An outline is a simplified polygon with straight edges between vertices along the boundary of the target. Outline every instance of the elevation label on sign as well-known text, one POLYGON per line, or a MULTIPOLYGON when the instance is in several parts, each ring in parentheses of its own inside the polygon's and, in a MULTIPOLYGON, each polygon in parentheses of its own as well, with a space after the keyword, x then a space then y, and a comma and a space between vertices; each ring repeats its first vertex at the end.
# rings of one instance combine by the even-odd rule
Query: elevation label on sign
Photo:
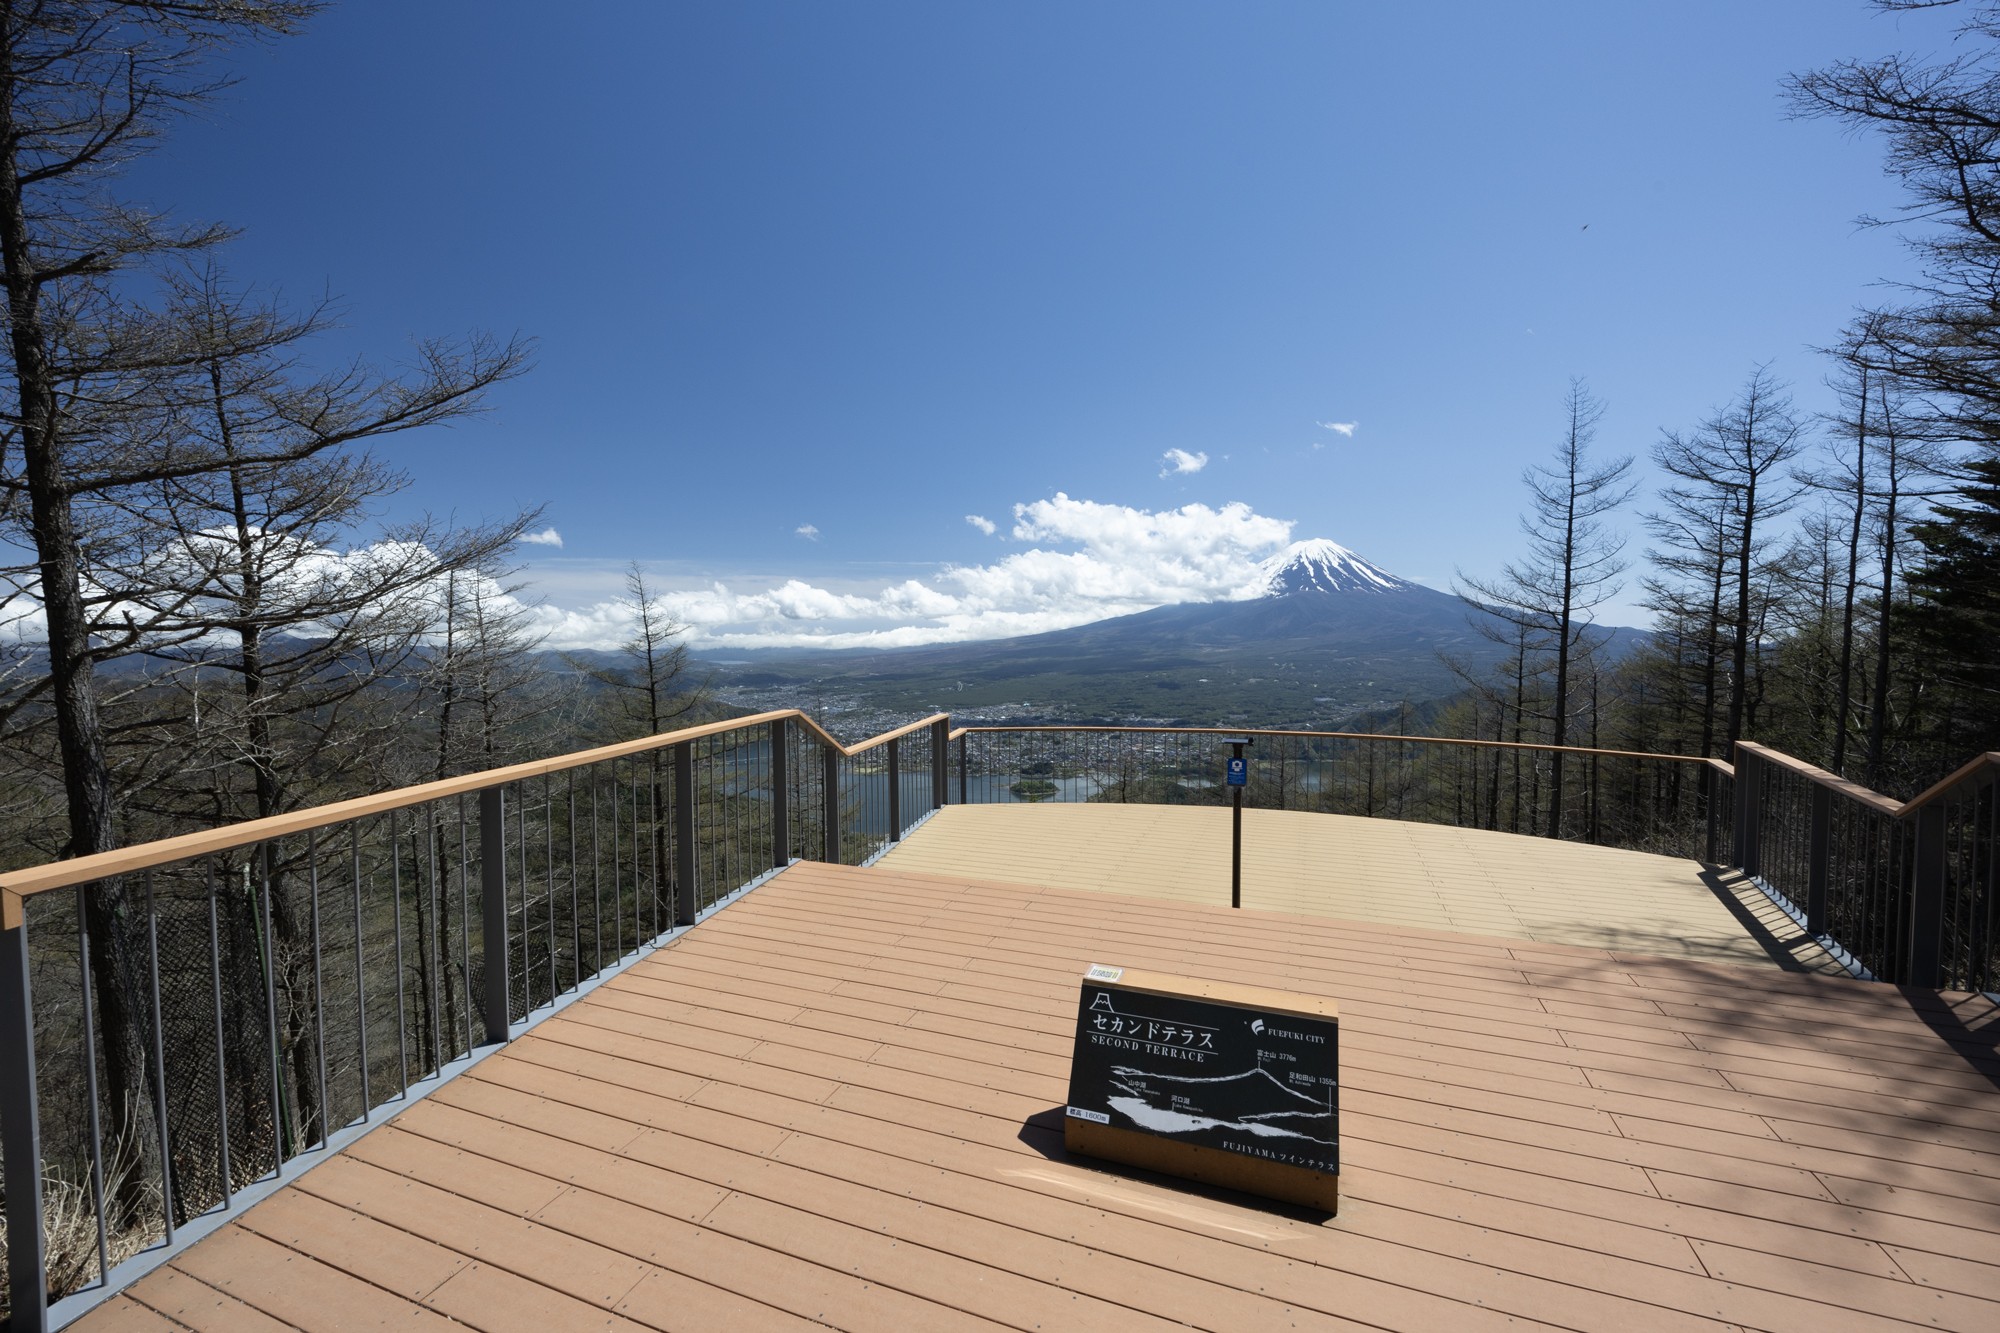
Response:
POLYGON ((1095 966, 1083 979, 1065 1128, 1070 1149, 1331 1210, 1338 1199, 1338 1023, 1333 1002, 1282 992, 1095 966))

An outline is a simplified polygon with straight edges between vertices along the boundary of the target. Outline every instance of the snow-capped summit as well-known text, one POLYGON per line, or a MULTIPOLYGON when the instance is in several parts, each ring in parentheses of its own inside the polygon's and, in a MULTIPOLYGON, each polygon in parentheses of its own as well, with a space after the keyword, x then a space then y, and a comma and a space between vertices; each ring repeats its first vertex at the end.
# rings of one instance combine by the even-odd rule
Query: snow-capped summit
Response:
POLYGON ((1379 593, 1400 591, 1412 586, 1406 581, 1389 574, 1330 539, 1319 538, 1295 542, 1262 565, 1263 596, 1272 597, 1309 592, 1352 592, 1379 593))

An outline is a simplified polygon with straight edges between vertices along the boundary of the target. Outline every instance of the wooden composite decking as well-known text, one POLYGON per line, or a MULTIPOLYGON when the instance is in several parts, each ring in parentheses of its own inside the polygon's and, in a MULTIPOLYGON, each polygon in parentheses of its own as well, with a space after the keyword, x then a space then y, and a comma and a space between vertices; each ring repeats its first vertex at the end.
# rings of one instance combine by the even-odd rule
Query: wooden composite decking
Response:
MULTIPOLYGON (((1819 944, 1754 888, 1693 860, 1480 830, 1300 811, 1244 810, 1243 906, 1345 919, 1725 962, 1780 965, 1834 975, 1843 971, 1819 944)), ((1229 902, 1230 811, 1221 807, 1080 803, 954 805, 939 810, 881 861, 900 870, 1225 905, 1229 902)))
POLYGON ((1795 1329, 2000 1327, 2000 1018, 1989 1001, 1738 965, 1050 888, 800 863, 484 1061, 85 1318, 86 1330, 351 1328, 968 1329, 1795 1329), (1064 1158, 1059 1129, 1079 973, 1097 961, 1333 995, 1342 1011, 1342 1210, 1334 1219, 1064 1158))

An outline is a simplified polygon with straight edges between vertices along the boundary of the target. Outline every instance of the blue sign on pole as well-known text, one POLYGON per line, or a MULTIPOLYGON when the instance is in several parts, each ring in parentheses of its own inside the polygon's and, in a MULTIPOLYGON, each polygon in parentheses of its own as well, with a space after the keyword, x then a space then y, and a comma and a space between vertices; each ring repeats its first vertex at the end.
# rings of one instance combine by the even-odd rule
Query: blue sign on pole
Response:
POLYGON ((1238 787, 1247 786, 1247 760, 1240 757, 1231 757, 1226 762, 1226 782, 1228 786, 1238 787))

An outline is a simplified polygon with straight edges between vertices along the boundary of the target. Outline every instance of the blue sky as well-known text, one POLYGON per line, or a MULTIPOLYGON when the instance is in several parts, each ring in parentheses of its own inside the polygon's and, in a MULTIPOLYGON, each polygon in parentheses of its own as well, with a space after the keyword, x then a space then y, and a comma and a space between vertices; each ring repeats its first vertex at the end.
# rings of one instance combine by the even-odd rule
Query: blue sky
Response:
POLYGON ((527 3, 522 0, 349 1, 291 40, 234 57, 242 82, 133 173, 134 191, 185 216, 224 219, 246 230, 228 258, 235 275, 302 296, 338 293, 348 315, 326 352, 393 358, 413 336, 481 328, 536 337, 539 365, 475 421, 390 446, 416 480, 398 505, 475 518, 540 504, 563 542, 522 553, 558 640, 615 637, 617 569, 643 560, 708 639, 866 633, 902 624, 935 638, 1038 627, 1172 597, 1221 595, 1236 571, 1289 538, 1332 537, 1394 572, 1436 584, 1493 570, 1516 552, 1521 469, 1553 445, 1568 377, 1580 374, 1610 405, 1599 449, 1644 455, 1664 427, 1688 427, 1767 359, 1808 409, 1825 405, 1819 345, 1906 264, 1894 237, 1853 221, 1897 205, 1874 142, 1784 116, 1782 77, 1845 56, 1942 48, 1950 34, 1937 17, 1879 18, 1857 0, 1537 4, 1147 3, 527 3))

